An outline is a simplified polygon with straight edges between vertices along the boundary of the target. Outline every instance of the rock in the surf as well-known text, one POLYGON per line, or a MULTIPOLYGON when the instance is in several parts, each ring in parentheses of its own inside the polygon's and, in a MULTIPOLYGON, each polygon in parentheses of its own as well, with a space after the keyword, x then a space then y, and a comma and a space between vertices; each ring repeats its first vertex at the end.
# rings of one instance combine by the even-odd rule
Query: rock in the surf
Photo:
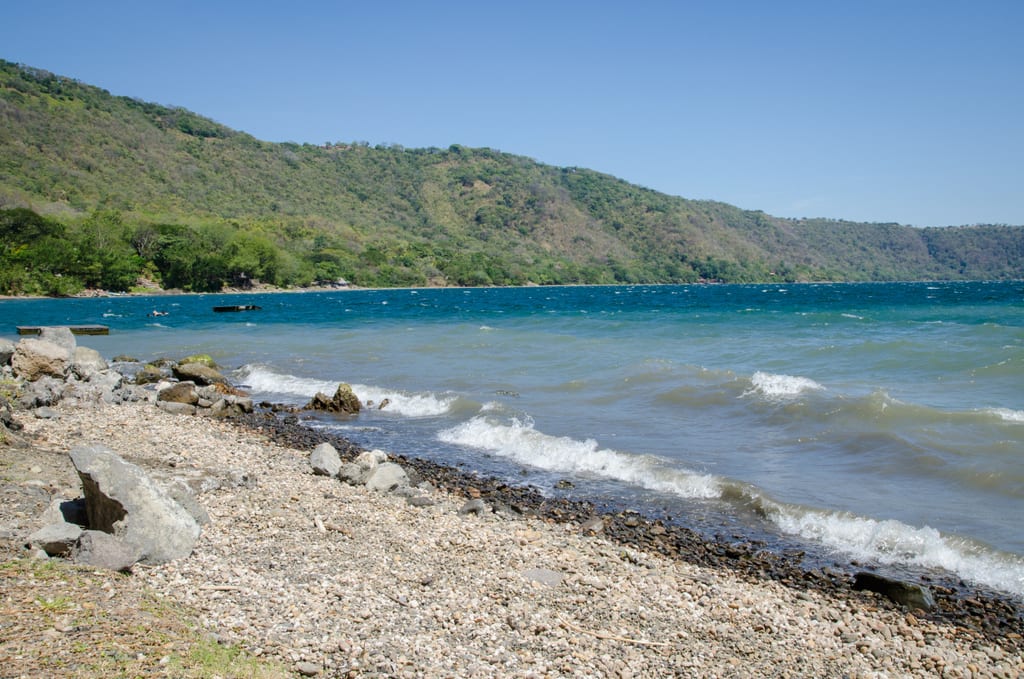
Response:
POLYGON ((936 605, 929 589, 921 585, 897 580, 867 572, 857 572, 854 577, 853 589, 872 591, 883 595, 895 602, 913 609, 931 610, 936 605))
POLYGON ((349 414, 359 414, 363 405, 347 383, 340 383, 332 398, 319 391, 304 408, 308 410, 316 410, 349 414))
POLYGON ((157 383, 169 377, 171 373, 169 369, 160 367, 152 364, 146 364, 137 370, 134 374, 134 382, 140 385, 157 383))

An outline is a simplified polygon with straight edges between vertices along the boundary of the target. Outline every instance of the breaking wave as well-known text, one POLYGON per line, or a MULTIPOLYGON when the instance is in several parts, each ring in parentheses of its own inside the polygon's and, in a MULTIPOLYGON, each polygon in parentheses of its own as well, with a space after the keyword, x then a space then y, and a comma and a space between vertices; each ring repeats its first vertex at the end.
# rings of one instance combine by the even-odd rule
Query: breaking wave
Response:
MULTIPOLYGON (((321 380, 280 373, 261 365, 247 365, 238 371, 237 379, 254 393, 294 401, 306 401, 319 392, 331 394, 337 389, 338 381, 321 380)), ((412 394, 370 385, 352 384, 352 390, 362 402, 378 404, 386 399, 390 402, 385 411, 408 417, 426 417, 443 415, 451 411, 456 399, 454 395, 437 395, 432 393, 412 394)))
POLYGON ((499 423, 484 415, 479 415, 463 423, 439 432, 438 437, 441 442, 477 449, 543 470, 601 477, 630 484, 645 489, 672 494, 684 499, 721 500, 741 511, 752 512, 771 523, 782 533, 800 537, 856 559, 873 559, 880 563, 926 568, 939 568, 956 573, 963 578, 1017 595, 1024 595, 1024 558, 999 551, 959 536, 944 534, 928 526, 916 527, 893 520, 879 520, 843 512, 829 511, 776 501, 754 486, 713 475, 673 467, 662 459, 648 455, 637 455, 602 447, 593 439, 582 440, 549 435, 537 430, 529 419, 512 418, 506 423, 499 423))

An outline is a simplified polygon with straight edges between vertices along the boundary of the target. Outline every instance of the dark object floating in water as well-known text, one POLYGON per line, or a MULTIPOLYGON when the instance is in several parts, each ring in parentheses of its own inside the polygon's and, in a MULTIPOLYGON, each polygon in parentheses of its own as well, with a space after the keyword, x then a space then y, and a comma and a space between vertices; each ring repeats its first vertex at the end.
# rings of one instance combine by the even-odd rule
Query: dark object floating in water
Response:
POLYGON ((146 315, 149 317, 160 317, 167 316, 170 312, 155 310, 146 315))
MULTIPOLYGON (((59 326, 62 327, 68 327, 73 334, 80 335, 109 335, 109 327, 104 325, 75 325, 73 326, 59 326)), ((40 335, 43 326, 17 326, 17 331, 19 335, 40 335)))
POLYGON ((255 305, 231 305, 229 306, 217 306, 213 307, 213 312, 232 312, 247 311, 260 310, 262 307, 255 305))

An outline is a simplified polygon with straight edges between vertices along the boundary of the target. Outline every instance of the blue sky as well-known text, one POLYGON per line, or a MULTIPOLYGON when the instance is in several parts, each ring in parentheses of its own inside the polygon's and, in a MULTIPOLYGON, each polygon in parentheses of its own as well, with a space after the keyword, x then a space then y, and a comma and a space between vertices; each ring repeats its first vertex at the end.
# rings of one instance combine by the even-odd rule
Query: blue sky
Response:
POLYGON ((555 165, 588 167, 667 194, 720 201, 785 217, 815 216, 927 226, 982 223, 1024 224, 1024 3, 1019 0, 841 2, 643 2, 365 2, 84 2, 13 2, 0 13, 0 57, 92 83, 115 94, 184 107, 267 141, 396 143, 408 147, 485 146, 555 165))

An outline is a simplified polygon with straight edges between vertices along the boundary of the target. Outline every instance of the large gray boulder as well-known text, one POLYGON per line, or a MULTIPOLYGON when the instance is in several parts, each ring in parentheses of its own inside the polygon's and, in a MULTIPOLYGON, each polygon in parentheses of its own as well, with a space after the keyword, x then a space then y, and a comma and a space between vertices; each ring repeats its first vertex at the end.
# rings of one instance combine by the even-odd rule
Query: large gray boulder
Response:
POLYGON ((18 342, 11 358, 11 364, 15 376, 28 381, 35 381, 45 376, 50 376, 62 379, 68 374, 72 359, 74 350, 62 345, 42 339, 32 338, 25 338, 18 342))
POLYGON ((96 350, 86 347, 79 346, 74 349, 72 356, 71 371, 82 380, 89 380, 96 374, 108 369, 108 364, 96 350))
POLYGON ((310 463, 315 474, 333 477, 337 476, 341 468, 342 463, 338 451, 329 443, 325 442, 318 445, 310 454, 310 463))
POLYGON ((365 483, 366 489, 382 493, 392 492, 409 486, 409 479, 405 471, 400 465, 390 462, 385 462, 374 467, 366 477, 365 483))
POLYGON ((228 380, 217 370, 205 364, 197 362, 192 362, 177 365, 172 368, 173 375, 181 381, 190 381, 198 385, 227 384, 228 380))
POLYGON ((200 533, 199 524, 185 509, 152 481, 139 467, 124 460, 108 448, 98 445, 75 446, 71 451, 70 456, 83 484, 89 528, 113 534, 134 549, 140 561, 152 564, 165 562, 186 557, 190 554, 200 533))

